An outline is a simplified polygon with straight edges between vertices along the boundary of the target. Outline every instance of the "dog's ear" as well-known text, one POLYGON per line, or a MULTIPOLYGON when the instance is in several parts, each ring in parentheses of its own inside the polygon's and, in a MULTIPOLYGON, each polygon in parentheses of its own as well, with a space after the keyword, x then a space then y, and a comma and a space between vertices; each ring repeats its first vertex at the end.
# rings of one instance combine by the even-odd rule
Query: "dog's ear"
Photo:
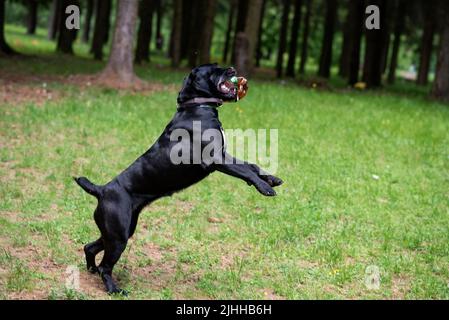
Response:
POLYGON ((177 99, 178 104, 183 102, 192 98, 194 94, 193 88, 194 88, 193 84, 195 80, 197 71, 195 67, 189 75, 185 77, 183 81, 183 85, 180 91, 179 92, 177 99))

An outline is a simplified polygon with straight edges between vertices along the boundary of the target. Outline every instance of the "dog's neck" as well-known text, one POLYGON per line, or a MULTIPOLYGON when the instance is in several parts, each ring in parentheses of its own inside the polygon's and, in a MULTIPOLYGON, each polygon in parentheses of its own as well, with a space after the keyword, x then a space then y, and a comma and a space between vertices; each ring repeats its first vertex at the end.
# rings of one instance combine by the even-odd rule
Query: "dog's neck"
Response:
POLYGON ((194 106, 202 106, 219 107, 223 104, 223 100, 218 98, 213 98, 198 97, 191 99, 184 102, 180 104, 177 105, 178 109, 183 108, 194 106))

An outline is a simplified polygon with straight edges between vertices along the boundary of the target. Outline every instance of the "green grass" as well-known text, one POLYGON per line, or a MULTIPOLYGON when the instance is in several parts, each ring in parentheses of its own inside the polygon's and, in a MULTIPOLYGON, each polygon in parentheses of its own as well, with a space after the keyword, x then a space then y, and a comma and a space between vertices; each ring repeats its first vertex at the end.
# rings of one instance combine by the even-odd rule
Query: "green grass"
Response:
MULTIPOLYGON (((156 202, 142 212, 136 234, 115 269, 115 275, 133 299, 209 298, 376 299, 449 299, 449 267, 449 106, 427 100, 424 90, 402 83, 382 91, 356 92, 337 88, 332 91, 311 90, 294 84, 254 80, 247 98, 238 104, 227 104, 220 109, 220 117, 225 128, 279 128, 279 166, 277 174, 285 180, 276 198, 266 198, 239 180, 217 173, 187 190, 156 202), (371 265, 379 266, 381 274, 380 290, 368 290, 365 285, 365 269, 371 265), (207 217, 219 217, 223 223, 209 223, 207 217)), ((152 144, 175 112, 176 91, 169 90, 148 95, 132 94, 103 89, 80 90, 76 87, 52 83, 50 88, 64 93, 61 99, 38 105, 31 102, 17 105, 0 104, 0 297, 9 298, 33 297, 55 299, 111 298, 101 292, 100 279, 85 272, 82 245, 99 237, 92 215, 96 201, 73 183, 71 176, 85 175, 96 183, 105 183, 125 168, 152 144), (79 266, 82 280, 80 292, 65 289, 65 270, 68 265, 79 266)), ((53 55, 54 45, 46 40, 42 29, 36 37, 25 36, 20 28, 7 26, 7 40, 21 51, 35 56, 0 61, 0 69, 18 73, 53 74, 91 73, 101 69, 103 64, 87 58, 85 46, 76 45, 77 58, 53 55), (34 47, 30 42, 33 38, 39 41, 34 47)), ((144 79, 180 86, 185 70, 173 71, 163 66, 164 59, 156 56, 155 62, 137 68, 137 72, 144 79)))

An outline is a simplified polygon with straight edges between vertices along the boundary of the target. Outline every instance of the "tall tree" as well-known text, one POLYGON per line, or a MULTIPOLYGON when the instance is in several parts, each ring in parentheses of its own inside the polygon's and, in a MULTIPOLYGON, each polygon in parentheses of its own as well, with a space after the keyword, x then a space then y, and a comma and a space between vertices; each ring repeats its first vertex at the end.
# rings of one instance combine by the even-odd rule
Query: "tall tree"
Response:
POLYGON ((172 67, 178 67, 180 63, 181 57, 181 44, 182 46, 181 39, 182 32, 181 28, 182 26, 182 22, 183 0, 174 0, 173 19, 171 36, 170 45, 170 54, 172 61, 172 67))
POLYGON ((140 21, 138 32, 137 44, 136 48, 135 59, 136 63, 140 63, 144 61, 148 62, 150 54, 150 47, 152 32, 152 20, 154 8, 154 0, 141 0, 139 3, 138 14, 140 21))
POLYGON ((263 0, 248 0, 248 13, 246 17, 245 28, 244 32, 248 38, 248 53, 249 57, 247 69, 248 69, 248 75, 252 74, 255 64, 256 48, 257 44, 259 27, 261 15, 263 0))
POLYGON ((157 50, 161 50, 163 46, 163 38, 161 30, 162 22, 163 11, 162 0, 152 0, 155 1, 156 11, 156 35, 155 39, 156 43, 156 48, 157 50))
POLYGON ((35 34, 37 23, 37 22, 38 0, 28 0, 27 3, 28 12, 27 13, 26 24, 27 30, 27 34, 35 34))
POLYGON ((189 66, 194 67, 199 63, 202 64, 209 62, 210 58, 210 50, 213 28, 213 23, 215 14, 216 0, 194 0, 191 5, 195 6, 195 18, 193 21, 191 35, 189 51, 189 66))
POLYGON ((85 17, 84 26, 82 37, 82 42, 84 43, 88 43, 90 38, 91 22, 94 10, 94 0, 87 0, 86 7, 86 13, 85 17))
POLYGON ((423 31, 421 40, 420 51, 419 66, 417 80, 417 85, 427 85, 431 59, 432 55, 433 48, 434 36, 436 28, 435 9, 436 7, 430 2, 425 4, 421 4, 423 10, 424 16, 424 20, 423 31))
POLYGON ((388 57, 390 48, 391 30, 391 23, 395 16, 391 13, 394 13, 394 1, 386 1, 383 10, 383 15, 385 16, 383 20, 383 26, 381 27, 382 31, 382 43, 383 41, 382 48, 383 48, 381 58, 381 73, 383 74, 387 71, 388 57))
POLYGON ((404 29, 405 24, 405 20, 407 5, 407 0, 399 0, 396 5, 395 12, 396 12, 395 16, 394 37, 392 52, 389 69, 388 78, 388 83, 392 84, 395 80, 396 71, 397 67, 399 50, 400 46, 401 37, 404 29))
POLYGON ((123 85, 131 85, 140 81, 134 73, 133 64, 133 38, 137 19, 138 3, 134 0, 118 0, 117 12, 116 15, 114 33, 111 50, 108 62, 106 67, 101 74, 100 77, 108 81, 115 80, 119 81, 123 85))
POLYGON ((281 19, 280 36, 279 40, 277 60, 276 67, 276 73, 278 78, 282 77, 283 71, 283 57, 286 50, 287 42, 287 35, 288 23, 289 13, 291 1, 289 0, 282 0, 282 14, 281 19))
POLYGON ((6 54, 11 55, 9 54, 14 54, 15 52, 8 44, 5 39, 4 33, 5 17, 5 0, 0 0, 0 53, 6 54))
POLYGON ((306 10, 304 24, 304 28, 302 37, 301 52, 301 56, 299 73, 304 75, 305 71, 305 67, 307 59, 308 51, 308 46, 309 34, 310 26, 311 8, 312 0, 305 0, 306 2, 306 10))
POLYGON ((197 0, 183 0, 182 7, 182 16, 181 39, 181 60, 189 57, 190 48, 194 45, 192 43, 195 39, 195 35, 193 34, 195 23, 195 19, 197 12, 195 8, 197 4, 197 0))
POLYGON ((326 0, 326 13, 324 30, 324 34, 322 44, 319 66, 318 75, 327 79, 330 75, 330 70, 332 62, 332 51, 336 20, 337 20, 337 0, 326 0))
POLYGON ((295 69, 296 57, 298 37, 300 26, 301 18, 302 0, 294 0, 294 15, 291 32, 290 46, 289 51, 289 56, 286 73, 287 77, 295 77, 295 69))
POLYGON ((360 53, 362 34, 364 11, 364 5, 363 1, 357 0, 349 0, 349 7, 348 18, 349 22, 348 31, 348 54, 350 57, 347 68, 348 68, 348 84, 352 86, 358 82, 360 65, 360 53))
POLYGON ((229 12, 228 16, 227 27, 225 36, 225 40, 223 54, 223 61, 225 64, 228 60, 229 50, 231 39, 232 32, 234 21, 234 17, 236 13, 236 0, 231 0, 229 3, 229 12))
POLYGON ((66 20, 69 14, 65 12, 66 8, 70 5, 75 5, 79 7, 79 2, 76 0, 62 0, 62 3, 60 7, 60 11, 59 16, 61 17, 59 20, 59 25, 57 47, 57 51, 67 54, 73 54, 73 43, 76 39, 77 31, 76 29, 68 29, 66 26, 66 20))
POLYGON ((187 18, 192 20, 188 26, 189 30, 187 35, 188 37, 188 53, 187 51, 188 59, 188 65, 191 67, 196 67, 198 60, 198 52, 199 48, 198 48, 201 38, 200 36, 202 28, 202 19, 201 17, 203 12, 201 7, 202 5, 201 0, 189 0, 189 4, 186 4, 191 6, 190 12, 191 16, 187 18))
MULTIPOLYGON (((376 29, 366 30, 366 43, 363 73, 363 80, 369 88, 381 87, 382 69, 382 61, 380 58, 384 52, 385 39, 384 30, 381 26, 380 29, 376 29)), ((379 8, 380 14, 380 26, 384 25, 385 15, 386 0, 372 0, 369 4, 375 5, 379 8)))
POLYGON ((249 0, 246 1, 238 1, 237 13, 237 17, 235 25, 234 38, 232 50, 231 61, 231 63, 235 63, 236 59, 236 41, 237 35, 239 32, 243 32, 245 31, 245 27, 248 15, 249 15, 249 0))
POLYGON ((216 0, 203 0, 203 16, 202 18, 203 22, 203 26, 201 34, 201 40, 199 46, 198 45, 199 51, 199 63, 201 64, 210 63, 210 50, 211 46, 214 27, 214 20, 216 9, 216 0))
POLYGON ((223 61, 225 64, 228 60, 229 51, 229 47, 231 42, 232 28, 234 24, 234 18, 236 10, 236 0, 233 0, 229 1, 229 6, 228 23, 226 29, 225 42, 223 52, 223 61))
POLYGON ((351 57, 350 54, 352 38, 353 35, 351 27, 351 21, 354 17, 350 15, 351 11, 350 8, 351 4, 351 0, 349 0, 348 7, 349 8, 347 12, 346 19, 343 28, 343 43, 339 61, 339 67, 338 76, 345 78, 349 75, 349 65, 351 57))
MULTIPOLYGON (((241 12, 239 6, 239 17, 236 22, 239 24, 240 14, 242 12, 246 14, 242 19, 244 19, 243 27, 243 31, 236 33, 234 43, 235 49, 233 54, 235 58, 235 64, 238 71, 244 76, 249 76, 253 73, 255 62, 255 56, 258 36, 259 24, 262 6, 262 0, 250 0, 246 1, 239 1, 239 3, 246 3, 246 8, 241 12)), ((236 29, 236 30, 240 29, 241 25, 236 29)))
POLYGON ((57 39, 56 38, 59 25, 60 25, 62 0, 53 0, 52 3, 50 11, 50 15, 48 27, 48 39, 53 40, 57 39))
POLYGON ((95 13, 96 13, 95 23, 94 30, 91 52, 96 60, 102 60, 103 56, 103 46, 107 43, 109 35, 110 24, 111 6, 111 0, 97 0, 95 13))
POLYGON ((256 67, 260 67, 260 63, 263 55, 262 50, 262 44, 263 26, 263 22, 265 14, 265 12, 267 4, 267 0, 262 0, 262 5, 260 17, 258 32, 258 36, 256 50, 256 67))
POLYGON ((434 82, 432 92, 432 96, 437 99, 447 102, 449 102, 449 19, 446 18, 449 16, 449 2, 445 1, 440 3, 442 18, 442 32, 440 40, 439 50, 434 82))

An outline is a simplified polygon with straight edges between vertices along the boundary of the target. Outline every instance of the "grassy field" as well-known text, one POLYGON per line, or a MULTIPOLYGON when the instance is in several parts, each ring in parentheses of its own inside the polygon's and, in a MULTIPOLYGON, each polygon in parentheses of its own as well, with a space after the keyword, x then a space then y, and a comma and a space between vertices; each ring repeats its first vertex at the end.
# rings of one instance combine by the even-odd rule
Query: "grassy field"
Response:
MULTIPOLYGON (((285 182, 275 198, 266 198, 240 181, 218 173, 187 190, 156 202, 142 212, 137 231, 114 271, 120 285, 130 291, 130 299, 214 298, 323 299, 398 299, 449 299, 449 106, 427 100, 423 91, 405 83, 384 91, 357 92, 344 89, 312 90, 291 82, 272 82, 254 80, 246 100, 221 107, 220 116, 225 128, 279 128, 279 175, 285 182), (381 277, 379 290, 369 290, 365 284, 367 266, 378 266, 381 277)), ((126 167, 152 144, 175 112, 175 101, 185 70, 173 71, 163 66, 163 57, 136 70, 142 78, 163 84, 163 90, 147 94, 136 94, 43 80, 43 75, 64 75, 96 72, 104 65, 86 58, 87 47, 77 45, 77 58, 53 55, 54 44, 45 40, 43 31, 31 38, 22 35, 23 29, 7 26, 7 39, 19 51, 36 55, 0 61, 0 73, 18 77, 6 102, 0 101, 0 298, 87 299, 122 299, 105 295, 99 276, 88 274, 84 267, 83 245, 97 238, 99 233, 91 215, 97 202, 72 182, 72 176, 84 175, 98 183, 105 183, 126 167), (81 289, 77 291, 65 289, 66 269, 69 265, 80 268, 81 289)))

